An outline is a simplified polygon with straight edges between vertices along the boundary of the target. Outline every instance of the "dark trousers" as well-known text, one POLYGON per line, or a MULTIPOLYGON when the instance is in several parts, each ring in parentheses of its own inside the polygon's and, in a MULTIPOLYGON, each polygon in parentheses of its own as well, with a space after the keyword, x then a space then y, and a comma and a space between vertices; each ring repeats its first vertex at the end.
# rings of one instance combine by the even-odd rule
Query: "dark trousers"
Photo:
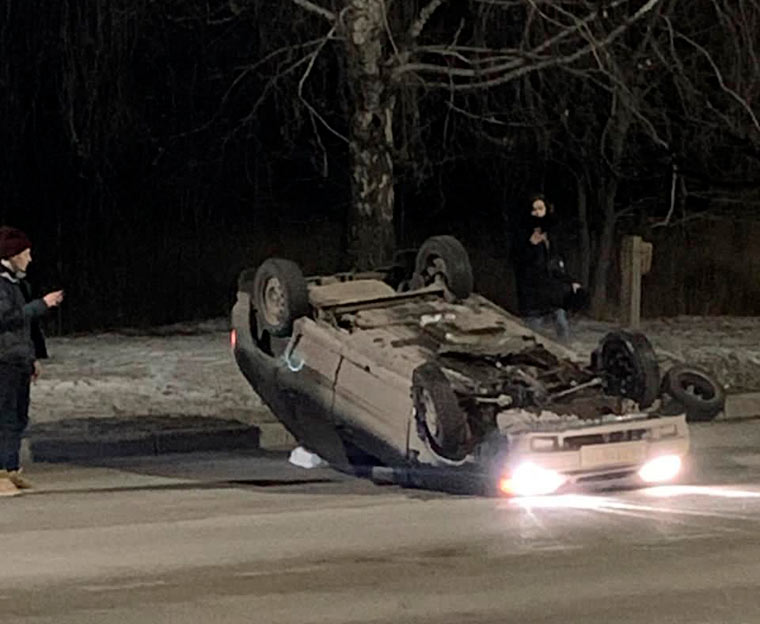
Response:
POLYGON ((20 453, 21 437, 28 424, 28 417, 31 373, 19 368, 0 364, 0 469, 11 471, 19 470, 20 464, 20 453))

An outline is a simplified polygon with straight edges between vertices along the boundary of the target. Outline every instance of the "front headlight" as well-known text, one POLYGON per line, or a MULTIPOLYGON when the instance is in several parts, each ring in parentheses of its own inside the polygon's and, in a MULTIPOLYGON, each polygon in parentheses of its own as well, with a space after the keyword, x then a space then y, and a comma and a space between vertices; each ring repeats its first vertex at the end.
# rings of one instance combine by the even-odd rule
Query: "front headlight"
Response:
POLYGON ((504 494, 516 496, 538 496, 552 494, 566 482, 566 478, 558 472, 543 468, 531 462, 525 462, 512 471, 510 475, 502 479, 499 487, 504 494))
POLYGON ((680 472, 682 465, 681 457, 674 455, 664 455, 651 460, 644 464, 638 473, 640 478, 647 483, 660 483, 673 480, 680 472))

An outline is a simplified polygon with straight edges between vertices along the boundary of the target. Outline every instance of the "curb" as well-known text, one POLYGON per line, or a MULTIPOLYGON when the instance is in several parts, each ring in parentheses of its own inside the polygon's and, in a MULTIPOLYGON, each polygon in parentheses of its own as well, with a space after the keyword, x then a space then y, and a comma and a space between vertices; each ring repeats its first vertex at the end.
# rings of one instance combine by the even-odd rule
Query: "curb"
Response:
POLYGON ((130 456, 209 451, 254 450, 261 448, 260 427, 232 420, 223 420, 210 417, 146 416, 142 417, 95 419, 68 419, 53 423, 32 426, 25 441, 25 454, 30 460, 40 462, 62 462, 130 456))
MULTIPOLYGON (((23 452, 25 461, 60 462, 118 457, 159 455, 173 453, 246 450, 290 450, 298 444, 291 434, 279 422, 267 422, 253 425, 234 420, 195 416, 139 416, 126 418, 95 418, 67 419, 55 422, 32 425, 24 441, 23 452)), ((727 395, 725 409, 713 422, 733 422, 744 420, 760 419, 760 392, 727 395)))
POLYGON ((760 417, 760 392, 727 394, 724 410, 722 414, 718 416, 717 421, 731 421, 736 420, 751 419, 760 417))

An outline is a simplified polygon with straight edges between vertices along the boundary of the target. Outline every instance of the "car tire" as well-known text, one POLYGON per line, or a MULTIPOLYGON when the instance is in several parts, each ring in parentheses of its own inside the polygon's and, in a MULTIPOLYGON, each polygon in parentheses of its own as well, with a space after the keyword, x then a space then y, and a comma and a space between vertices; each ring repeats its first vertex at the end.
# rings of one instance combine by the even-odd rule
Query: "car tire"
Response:
POLYGON ((666 394, 683 407, 686 413, 687 421, 694 422, 704 422, 713 420, 725 407, 725 392, 722 386, 709 373, 698 367, 681 364, 677 364, 668 370, 663 378, 661 389, 662 393, 666 394))
POLYGON ((592 357, 592 367, 603 377, 607 392, 613 395, 622 396, 636 401, 642 409, 651 406, 660 394, 660 372, 655 353, 649 341, 644 334, 634 331, 617 331, 606 334, 592 357))
POLYGON ((262 330, 275 337, 283 337, 291 334, 294 320, 309 313, 309 306, 307 284, 300 267, 293 261, 277 258, 268 258, 256 270, 253 286, 253 292, 257 316, 262 330))
POLYGON ((452 236, 442 235, 428 238, 422 245, 417 253, 415 265, 415 274, 421 276, 425 286, 433 284, 437 278, 442 277, 451 293, 460 299, 466 299, 473 292, 473 271, 467 252, 461 243, 452 236))
POLYGON ((412 394, 418 430, 422 438, 426 439, 436 453, 448 459, 457 460, 463 459, 467 453, 470 439, 470 431, 465 412, 460 406, 456 396, 447 378, 439 366, 432 362, 427 362, 414 369, 412 380, 412 394))

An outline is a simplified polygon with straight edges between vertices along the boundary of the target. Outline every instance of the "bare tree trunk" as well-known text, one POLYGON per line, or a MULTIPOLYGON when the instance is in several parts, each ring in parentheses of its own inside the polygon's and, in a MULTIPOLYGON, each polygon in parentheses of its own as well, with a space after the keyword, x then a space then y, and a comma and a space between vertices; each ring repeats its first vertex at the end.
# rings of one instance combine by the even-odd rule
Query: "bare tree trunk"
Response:
MULTIPOLYGON (((608 310, 608 275, 613 256, 618 213, 615 206, 619 184, 618 179, 619 171, 633 118, 631 110, 622 103, 620 94, 617 90, 612 97, 610 117, 607 124, 607 167, 603 168, 599 176, 598 199, 603 217, 603 224, 598 243, 597 264, 594 271, 593 287, 591 297, 591 310, 593 315, 597 317, 604 315, 608 310)), ((606 151, 603 145, 602 152, 606 151)))
POLYGON ((607 282, 614 249, 616 225, 615 201, 618 184, 616 180, 610 180, 599 193, 599 200, 603 209, 604 219, 602 230, 599 235, 596 262, 591 297, 591 310, 594 317, 602 317, 608 308, 608 295, 607 282))
POLYGON ((349 252, 356 268, 365 269, 383 264, 391 258, 395 247, 394 224, 393 132, 392 123, 395 100, 390 89, 389 78, 382 70, 386 42, 384 0, 350 0, 345 19, 350 78, 355 91, 349 141, 352 173, 352 204, 349 211, 348 226, 349 252))
POLYGON ((588 198, 587 194, 586 181, 584 176, 576 176, 577 198, 577 209, 579 224, 580 260, 580 280, 585 287, 588 287, 591 274, 591 259, 592 253, 588 219, 588 198))

